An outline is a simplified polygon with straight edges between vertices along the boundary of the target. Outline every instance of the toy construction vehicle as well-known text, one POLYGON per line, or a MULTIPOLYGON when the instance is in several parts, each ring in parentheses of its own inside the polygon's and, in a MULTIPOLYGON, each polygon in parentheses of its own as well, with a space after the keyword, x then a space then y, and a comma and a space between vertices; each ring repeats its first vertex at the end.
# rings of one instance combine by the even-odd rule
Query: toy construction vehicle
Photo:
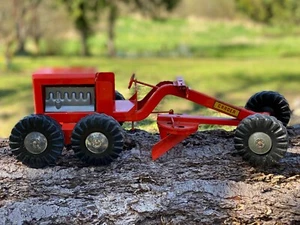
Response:
POLYGON ((27 116, 18 122, 12 130, 9 140, 9 144, 14 155, 25 164, 31 167, 39 168, 55 164, 57 159, 61 154, 64 146, 70 145, 80 160, 91 165, 103 165, 108 164, 118 157, 123 149, 123 137, 121 123, 128 121, 140 121, 148 117, 163 98, 167 95, 171 95, 179 97, 230 116, 232 117, 213 117, 176 114, 171 110, 167 113, 158 114, 157 119, 161 140, 152 147, 152 158, 156 159, 191 134, 197 131, 200 124, 208 124, 237 126, 235 133, 234 142, 235 147, 244 159, 255 165, 265 166, 275 164, 285 155, 288 145, 288 135, 285 127, 289 122, 291 110, 285 98, 277 92, 265 91, 257 93, 248 100, 245 108, 234 106, 189 88, 181 77, 173 81, 163 81, 153 85, 138 81, 134 75, 130 77, 128 88, 135 86, 134 94, 127 101, 121 94, 115 90, 115 77, 113 72, 95 72, 91 69, 42 69, 33 74, 33 83, 35 114, 27 116), (138 84, 147 86, 151 89, 142 100, 138 100, 138 84))

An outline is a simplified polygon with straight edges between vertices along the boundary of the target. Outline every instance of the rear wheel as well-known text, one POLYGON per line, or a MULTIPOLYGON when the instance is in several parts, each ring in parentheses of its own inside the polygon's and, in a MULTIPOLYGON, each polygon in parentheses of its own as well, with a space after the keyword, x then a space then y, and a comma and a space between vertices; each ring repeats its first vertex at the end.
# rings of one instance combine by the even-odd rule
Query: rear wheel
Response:
POLYGON ((125 100, 124 96, 119 92, 117 91, 115 91, 115 100, 125 100))
POLYGON ((285 126, 289 123, 291 112, 289 105, 286 99, 280 94, 276 92, 270 91, 264 91, 254 94, 247 102, 245 108, 251 110, 255 112, 269 112, 271 116, 273 116, 283 123, 284 127, 285 126))
POLYGON ((11 134, 9 138, 9 144, 13 154, 16 155, 16 158, 26 165, 35 168, 41 168, 50 165, 55 165, 57 157, 61 155, 64 145, 64 136, 60 126, 56 121, 49 117, 44 115, 31 115, 24 118, 18 122, 12 130, 11 134))
POLYGON ((123 149, 123 137, 121 127, 119 123, 113 118, 107 115, 103 114, 93 114, 85 117, 80 120, 76 125, 72 133, 71 141, 73 150, 78 158, 82 161, 89 164, 96 165, 104 165, 108 164, 118 157, 123 149))
POLYGON ((235 147, 240 155, 246 160, 250 162, 253 166, 268 166, 277 164, 281 158, 285 155, 288 145, 288 137, 286 129, 281 122, 274 117, 265 115, 255 114, 248 117, 241 121, 237 128, 235 132, 234 143, 235 147))

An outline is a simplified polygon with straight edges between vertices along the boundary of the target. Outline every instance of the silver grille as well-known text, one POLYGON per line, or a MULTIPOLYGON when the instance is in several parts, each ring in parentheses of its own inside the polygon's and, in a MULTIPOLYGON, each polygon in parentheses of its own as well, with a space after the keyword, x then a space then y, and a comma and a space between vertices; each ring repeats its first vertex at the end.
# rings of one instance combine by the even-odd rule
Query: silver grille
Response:
POLYGON ((94 87, 77 87, 71 86, 73 87, 46 87, 45 90, 46 97, 45 102, 45 112, 76 112, 91 111, 95 111, 95 100, 94 87))

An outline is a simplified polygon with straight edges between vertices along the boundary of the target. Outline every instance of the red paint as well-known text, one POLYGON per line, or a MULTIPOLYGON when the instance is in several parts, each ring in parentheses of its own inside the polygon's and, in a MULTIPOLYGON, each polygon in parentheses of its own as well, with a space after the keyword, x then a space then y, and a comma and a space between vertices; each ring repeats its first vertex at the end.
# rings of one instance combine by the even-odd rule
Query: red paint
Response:
POLYGON ((75 124, 83 117, 94 112, 45 112, 45 87, 70 86, 89 86, 94 87, 95 95, 95 112, 99 113, 104 113, 111 116, 120 122, 129 121, 139 121, 145 119, 152 113, 154 109, 166 95, 173 95, 190 101, 233 117, 231 118, 213 117, 182 115, 176 114, 171 111, 168 113, 158 114, 157 122, 162 140, 153 147, 152 154, 153 159, 156 159, 185 138, 192 133, 196 132, 200 124, 208 124, 237 126, 241 120, 256 112, 247 110, 241 107, 237 107, 191 89, 185 85, 183 78, 179 78, 175 81, 162 81, 155 85, 151 85, 137 80, 133 75, 129 82, 129 89, 134 83, 135 89, 135 93, 127 100, 115 100, 115 75, 111 72, 97 72, 92 68, 72 68, 68 69, 60 68, 55 69, 42 69, 33 74, 34 101, 35 111, 36 114, 44 114, 50 116, 62 125, 62 129, 65 135, 65 140, 66 144, 70 144, 70 137, 75 124), (142 100, 137 100, 138 90, 136 87, 138 84, 152 88, 142 100), (218 107, 214 105, 218 101, 218 107))

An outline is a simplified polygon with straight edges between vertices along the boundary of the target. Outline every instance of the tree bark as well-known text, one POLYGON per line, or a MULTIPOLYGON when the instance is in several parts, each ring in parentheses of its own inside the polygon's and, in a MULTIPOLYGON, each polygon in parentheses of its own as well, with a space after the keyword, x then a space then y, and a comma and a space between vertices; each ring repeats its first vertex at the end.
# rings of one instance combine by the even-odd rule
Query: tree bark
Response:
POLYGON ((55 167, 49 167, 37 170, 29 168, 16 160, 8 146, 8 140, 0 140, 0 224, 114 224, 118 225, 129 224, 230 224, 300 224, 300 130, 296 126, 288 129, 290 136, 290 147, 286 156, 277 167, 261 169, 252 167, 239 156, 233 148, 234 132, 227 132, 223 130, 212 130, 193 134, 155 161, 151 160, 151 148, 160 138, 158 134, 153 134, 140 130, 124 132, 125 142, 125 148, 118 159, 108 166, 99 167, 89 166, 80 162, 72 151, 64 150, 62 156, 55 167))

